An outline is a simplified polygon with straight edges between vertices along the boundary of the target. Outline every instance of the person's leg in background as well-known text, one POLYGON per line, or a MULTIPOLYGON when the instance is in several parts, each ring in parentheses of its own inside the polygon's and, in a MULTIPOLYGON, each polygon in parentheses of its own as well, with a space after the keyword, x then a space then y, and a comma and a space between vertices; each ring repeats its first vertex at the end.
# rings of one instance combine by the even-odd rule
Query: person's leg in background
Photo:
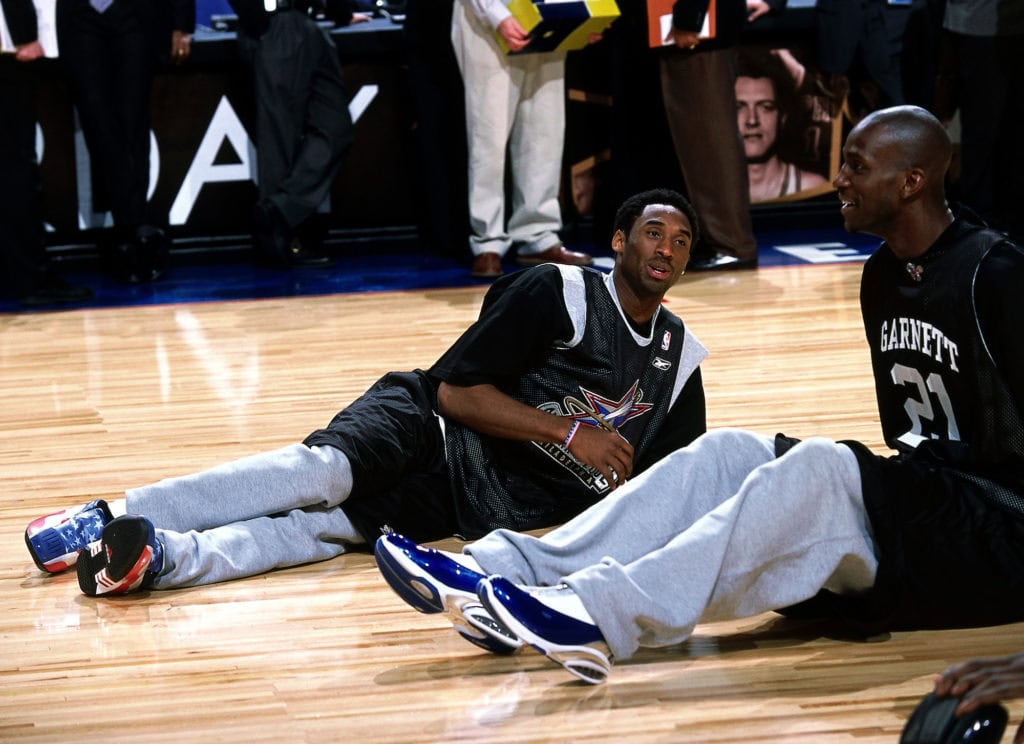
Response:
POLYGON ((746 161, 735 114, 735 58, 733 49, 688 51, 673 48, 664 51, 661 57, 661 76, 664 105, 686 190, 700 217, 702 230, 701 244, 696 247, 688 265, 690 271, 757 267, 757 245, 752 226, 746 161))

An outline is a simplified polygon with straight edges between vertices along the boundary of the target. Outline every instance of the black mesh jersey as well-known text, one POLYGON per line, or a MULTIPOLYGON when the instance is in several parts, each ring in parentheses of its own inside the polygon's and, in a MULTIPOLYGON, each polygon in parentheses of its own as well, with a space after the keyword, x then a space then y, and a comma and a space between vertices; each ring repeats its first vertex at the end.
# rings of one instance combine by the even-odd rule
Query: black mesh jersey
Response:
MULTIPOLYGON (((611 275, 577 267, 547 266, 544 273, 514 280, 535 285, 529 292, 543 291, 544 284, 560 287, 558 308, 546 302, 544 312, 557 327, 560 315, 568 319, 564 334, 529 354, 529 362, 515 374, 495 383, 501 390, 517 400, 559 416, 567 416, 586 426, 598 426, 605 422, 633 445, 638 462, 655 440, 671 406, 706 354, 702 345, 685 328, 681 320, 661 306, 647 329, 634 329, 619 305, 611 275)), ((451 421, 446 421, 445 440, 460 532, 464 537, 474 537, 498 527, 521 530, 553 525, 570 518, 608 493, 608 485, 598 472, 578 462, 569 452, 557 444, 514 441, 485 436, 451 421)), ((459 364, 446 355, 430 373, 460 385, 467 376, 458 374, 459 364)), ((504 295, 518 291, 516 287, 498 286, 496 291, 504 295)))
POLYGON ((861 302, 874 373, 881 426, 887 445, 904 453, 923 445, 941 449, 945 460, 1024 491, 1024 423, 1020 402, 1014 398, 1014 385, 994 360, 978 309, 979 266, 995 245, 1018 251, 1001 233, 955 221, 923 257, 909 262, 900 260, 884 245, 866 262, 861 288, 861 302))

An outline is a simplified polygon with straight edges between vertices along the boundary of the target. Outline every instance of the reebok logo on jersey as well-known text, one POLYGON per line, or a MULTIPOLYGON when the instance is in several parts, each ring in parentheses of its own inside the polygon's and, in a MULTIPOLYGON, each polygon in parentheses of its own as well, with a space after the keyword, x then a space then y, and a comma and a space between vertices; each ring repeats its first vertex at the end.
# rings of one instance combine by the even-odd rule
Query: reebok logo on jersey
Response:
POLYGON ((656 356, 652 362, 652 366, 661 371, 665 371, 671 368, 672 364, 670 361, 664 359, 656 356))

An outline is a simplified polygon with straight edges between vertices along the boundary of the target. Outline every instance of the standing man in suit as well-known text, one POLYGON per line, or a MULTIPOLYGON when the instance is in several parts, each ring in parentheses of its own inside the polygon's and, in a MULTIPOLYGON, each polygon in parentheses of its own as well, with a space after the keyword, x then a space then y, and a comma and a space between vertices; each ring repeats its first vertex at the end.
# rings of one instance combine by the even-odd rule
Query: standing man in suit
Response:
POLYGON ((66 74, 89 152, 92 169, 99 171, 114 223, 111 269, 118 278, 133 283, 151 281, 164 272, 168 245, 166 237, 147 208, 150 139, 149 98, 152 79, 160 62, 170 58, 177 65, 188 59, 195 17, 195 0, 59 0, 57 11, 58 39, 66 74))
MULTIPOLYGON (((69 286, 46 265, 43 225, 41 185, 35 143, 37 118, 36 105, 37 72, 43 58, 56 56, 55 39, 49 37, 44 45, 40 32, 41 18, 33 0, 0 0, 0 19, 3 23, 0 51, 0 295, 16 299, 26 306, 64 304, 88 300, 93 295, 89 289, 69 286)), ((50 0, 46 10, 52 14, 54 0, 50 0)))
POLYGON ((327 33, 313 19, 319 13, 327 13, 338 26, 369 18, 352 12, 352 3, 348 0, 324 3, 320 0, 228 0, 240 19, 238 40, 241 56, 252 67, 255 90, 259 198, 254 210, 254 244, 259 258, 272 264, 294 267, 327 267, 333 262, 319 249, 325 232, 331 186, 354 135, 337 48, 327 33))

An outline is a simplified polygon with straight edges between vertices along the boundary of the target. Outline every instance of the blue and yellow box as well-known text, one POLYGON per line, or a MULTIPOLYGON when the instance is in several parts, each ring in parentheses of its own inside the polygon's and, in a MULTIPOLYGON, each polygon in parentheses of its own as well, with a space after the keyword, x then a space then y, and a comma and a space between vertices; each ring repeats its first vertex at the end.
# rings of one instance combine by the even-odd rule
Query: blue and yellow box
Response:
POLYGON ((532 41, 520 52, 510 52, 499 35, 499 43, 508 54, 515 54, 576 50, 586 46, 591 35, 601 33, 621 14, 615 0, 552 0, 547 2, 528 0, 506 0, 506 5, 512 14, 532 37, 532 41))

